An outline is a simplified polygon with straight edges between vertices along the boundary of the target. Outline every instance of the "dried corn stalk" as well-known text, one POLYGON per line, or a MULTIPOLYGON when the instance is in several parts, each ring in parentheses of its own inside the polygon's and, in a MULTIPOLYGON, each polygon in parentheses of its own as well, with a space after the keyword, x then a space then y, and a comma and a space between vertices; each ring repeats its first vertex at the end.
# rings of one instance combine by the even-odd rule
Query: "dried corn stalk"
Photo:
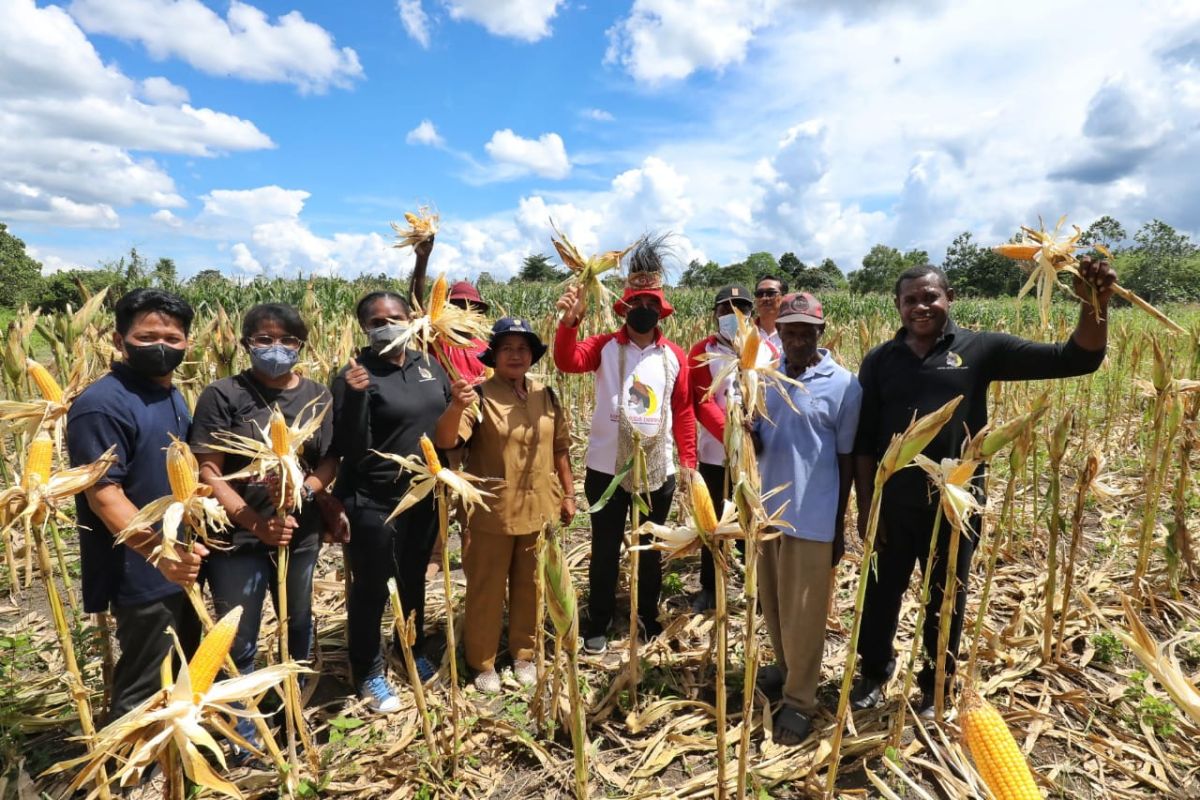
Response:
POLYGON ((597 309, 607 327, 613 327, 614 323, 609 305, 613 294, 602 282, 601 276, 605 273, 619 268, 622 258, 632 249, 631 245, 620 251, 614 250, 585 257, 551 219, 550 224, 557 238, 552 237, 552 243, 564 265, 571 273, 565 283, 566 287, 581 286, 589 308, 597 309))

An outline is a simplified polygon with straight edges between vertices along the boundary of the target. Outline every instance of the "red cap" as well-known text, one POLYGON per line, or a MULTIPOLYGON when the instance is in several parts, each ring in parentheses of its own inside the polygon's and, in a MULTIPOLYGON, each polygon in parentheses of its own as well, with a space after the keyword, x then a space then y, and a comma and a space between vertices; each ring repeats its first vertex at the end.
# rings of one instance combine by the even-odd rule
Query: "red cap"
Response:
POLYGON ((800 292, 786 295, 782 301, 776 323, 807 323, 817 325, 824 325, 823 309, 819 300, 813 295, 807 292, 800 292))
POLYGON ((462 300, 482 306, 485 312, 490 308, 489 304, 484 301, 476 287, 468 281, 459 281, 452 285, 449 291, 448 300, 462 300))

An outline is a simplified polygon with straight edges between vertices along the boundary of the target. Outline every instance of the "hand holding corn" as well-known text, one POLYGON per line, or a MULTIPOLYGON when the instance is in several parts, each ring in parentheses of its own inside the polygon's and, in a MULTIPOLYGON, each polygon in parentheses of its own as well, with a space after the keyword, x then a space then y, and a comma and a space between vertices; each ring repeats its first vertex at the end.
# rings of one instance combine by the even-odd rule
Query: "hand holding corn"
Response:
POLYGON ((1084 256, 1079 259, 1078 268, 1080 275, 1074 278, 1074 289, 1077 296, 1083 298, 1085 302, 1090 302, 1091 294, 1085 293, 1088 283, 1095 288, 1096 297, 1101 309, 1106 309, 1113 292, 1113 288, 1117 281, 1117 275, 1106 259, 1095 260, 1090 256, 1084 256))
POLYGON ((162 575, 169 581, 185 588, 193 584, 198 578, 203 559, 210 552, 201 542, 194 542, 189 549, 169 543, 164 543, 164 547, 173 547, 177 554, 176 558, 163 557, 158 560, 156 566, 162 575))
POLYGON ((451 384, 451 403, 461 411, 467 409, 475 402, 477 395, 473 384, 469 381, 463 378, 458 378, 451 384))

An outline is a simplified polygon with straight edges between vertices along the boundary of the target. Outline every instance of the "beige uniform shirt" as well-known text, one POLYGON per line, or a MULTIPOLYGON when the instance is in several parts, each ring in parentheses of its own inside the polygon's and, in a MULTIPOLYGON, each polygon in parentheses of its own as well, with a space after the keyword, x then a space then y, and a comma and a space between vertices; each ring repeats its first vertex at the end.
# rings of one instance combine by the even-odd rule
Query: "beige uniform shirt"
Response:
POLYGON ((567 412, 551 399, 550 391, 540 383, 527 379, 528 394, 522 401, 507 382, 495 376, 482 384, 481 422, 471 413, 463 413, 458 436, 468 446, 464 471, 488 480, 483 487, 497 496, 487 499, 487 509, 475 509, 467 526, 473 532, 506 535, 523 535, 538 532, 546 523, 558 521, 563 493, 554 465, 554 454, 569 450, 570 438, 567 412))

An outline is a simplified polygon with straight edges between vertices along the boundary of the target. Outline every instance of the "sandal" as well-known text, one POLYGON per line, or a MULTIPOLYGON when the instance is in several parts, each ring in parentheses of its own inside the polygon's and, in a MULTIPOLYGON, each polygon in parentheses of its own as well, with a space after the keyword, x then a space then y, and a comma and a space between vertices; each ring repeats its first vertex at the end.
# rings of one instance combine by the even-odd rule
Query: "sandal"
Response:
POLYGON ((775 743, 784 746, 795 746, 801 744, 811 733, 812 723, 810 718, 792 706, 784 705, 776 713, 773 719, 773 733, 775 743))

